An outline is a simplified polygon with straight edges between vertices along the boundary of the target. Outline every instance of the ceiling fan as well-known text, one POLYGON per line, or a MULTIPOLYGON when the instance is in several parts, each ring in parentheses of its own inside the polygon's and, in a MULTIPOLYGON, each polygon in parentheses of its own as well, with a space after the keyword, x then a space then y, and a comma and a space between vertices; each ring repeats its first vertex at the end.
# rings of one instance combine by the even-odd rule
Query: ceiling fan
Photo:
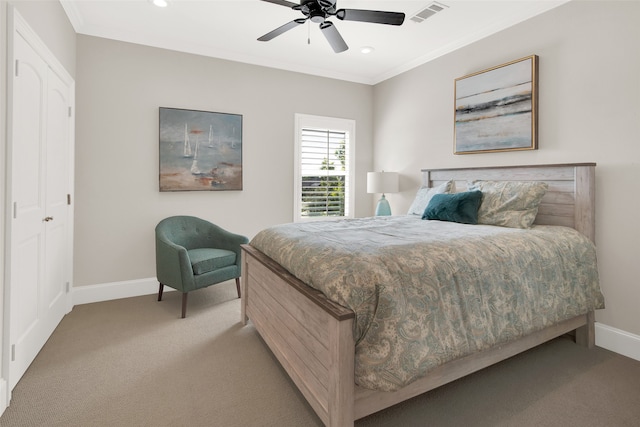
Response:
POLYGON ((348 50, 348 46, 332 22, 326 19, 335 16, 340 20, 365 22, 392 25, 401 25, 404 21, 405 13, 368 10, 352 9, 337 9, 337 0, 301 0, 300 4, 291 2, 286 0, 261 0, 263 1, 288 7, 294 10, 300 11, 306 17, 296 19, 283 25, 260 37, 257 41, 268 41, 282 34, 287 31, 304 23, 308 20, 315 23, 318 23, 321 31, 335 52, 338 53, 348 50))

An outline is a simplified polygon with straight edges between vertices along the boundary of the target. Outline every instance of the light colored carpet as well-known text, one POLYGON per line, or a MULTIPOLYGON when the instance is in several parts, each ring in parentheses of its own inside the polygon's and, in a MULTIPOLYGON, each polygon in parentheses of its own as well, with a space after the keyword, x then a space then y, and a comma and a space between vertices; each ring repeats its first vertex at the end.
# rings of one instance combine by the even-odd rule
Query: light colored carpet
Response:
MULTIPOLYGON (((13 392, 11 404, 0 419, 0 426, 230 426, 319 426, 323 425, 288 378, 251 325, 244 327, 240 324, 240 302, 235 296, 234 281, 189 294, 188 318, 180 319, 180 295, 175 292, 166 293, 163 302, 157 302, 154 295, 77 306, 63 320, 13 392)), ((579 347, 566 338, 560 338, 502 363, 356 422, 356 426, 636 426, 640 425, 640 363, 599 348, 589 350, 579 347)))

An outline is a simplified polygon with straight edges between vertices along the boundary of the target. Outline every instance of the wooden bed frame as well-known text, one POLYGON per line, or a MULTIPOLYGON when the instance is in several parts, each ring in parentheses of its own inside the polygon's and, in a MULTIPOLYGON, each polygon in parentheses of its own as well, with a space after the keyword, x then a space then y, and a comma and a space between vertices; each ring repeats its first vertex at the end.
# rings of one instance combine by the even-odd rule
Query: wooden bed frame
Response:
MULTIPOLYGON (((587 347, 594 346, 594 312, 588 312, 512 342, 449 362, 437 368, 424 377, 395 392, 382 392, 357 387, 354 382, 354 360, 355 348, 352 331, 354 312, 334 303, 318 291, 306 285, 264 254, 246 244, 243 248, 242 300, 241 313, 243 325, 250 319, 263 339, 325 425, 333 427, 354 426, 354 421, 501 361, 564 334, 575 331, 576 342, 587 347)), ((549 188, 541 203, 535 223, 573 227, 595 241, 595 163, 423 170, 423 184, 432 187, 451 179, 456 180, 459 188, 465 188, 467 180, 500 180, 541 181, 549 183, 549 188)))

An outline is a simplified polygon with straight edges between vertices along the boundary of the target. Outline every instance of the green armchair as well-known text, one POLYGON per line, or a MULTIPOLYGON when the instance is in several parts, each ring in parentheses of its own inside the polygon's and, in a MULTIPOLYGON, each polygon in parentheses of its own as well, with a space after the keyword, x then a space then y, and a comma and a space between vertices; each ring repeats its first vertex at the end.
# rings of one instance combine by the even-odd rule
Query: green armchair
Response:
POLYGON ((240 245, 248 243, 247 237, 229 232, 216 225, 202 219, 191 216, 173 216, 163 220, 155 227, 156 261, 156 271, 159 284, 158 301, 162 301, 163 286, 168 286, 182 292, 182 318, 186 317, 187 296, 188 292, 233 279, 235 279, 238 296, 240 298, 241 254, 240 245))

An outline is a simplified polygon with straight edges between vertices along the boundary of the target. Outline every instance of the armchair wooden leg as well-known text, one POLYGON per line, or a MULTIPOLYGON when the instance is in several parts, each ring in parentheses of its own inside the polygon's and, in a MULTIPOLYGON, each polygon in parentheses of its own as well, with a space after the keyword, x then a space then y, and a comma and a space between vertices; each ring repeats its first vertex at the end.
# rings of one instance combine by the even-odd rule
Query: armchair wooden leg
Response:
POLYGON ((242 297, 241 296, 240 281, 240 279, 239 278, 235 278, 236 285, 238 298, 242 297))
POLYGON ((184 292, 182 296, 182 318, 185 318, 186 316, 187 298, 188 293, 186 292, 184 292))
POLYGON ((158 301, 161 301, 162 299, 164 285, 161 282, 159 285, 158 297, 158 301))

